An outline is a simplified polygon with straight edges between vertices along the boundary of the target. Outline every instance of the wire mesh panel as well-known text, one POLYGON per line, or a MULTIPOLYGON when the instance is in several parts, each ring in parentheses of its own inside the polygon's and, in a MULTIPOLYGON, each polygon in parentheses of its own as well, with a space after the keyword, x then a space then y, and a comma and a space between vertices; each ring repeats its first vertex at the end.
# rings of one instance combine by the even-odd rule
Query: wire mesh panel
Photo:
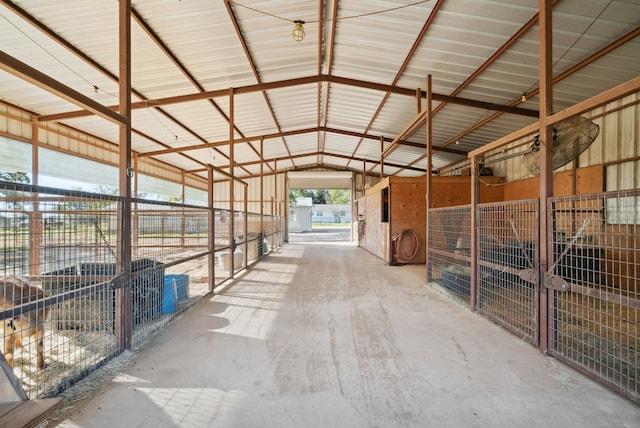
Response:
POLYGON ((234 211, 232 215, 234 223, 233 249, 234 247, 233 258, 233 267, 235 273, 245 267, 245 255, 247 251, 246 231, 245 222, 245 213, 242 211, 234 211))
POLYGON ((0 183, 0 311, 4 326, 3 332, 2 351, 13 366, 13 370, 31 399, 51 396, 118 351, 114 338, 114 292, 109 286, 112 275, 92 270, 88 266, 116 263, 118 246, 117 237, 119 198, 76 192, 68 192, 11 183, 0 183))
POLYGON ((428 273, 429 281, 436 281, 457 297, 468 302, 470 297, 470 254, 471 250, 470 215, 471 211, 469 205, 444 208, 434 208, 429 211, 429 238, 428 273))
POLYGON ((551 199, 549 215, 553 226, 552 241, 553 263, 549 270, 550 278, 557 284, 564 287, 567 291, 550 291, 550 353, 626 395, 636 402, 640 402, 640 330, 639 324, 640 292, 638 281, 640 254, 640 243, 637 226, 640 222, 640 191, 631 191, 551 199))
MULTIPOLYGON (((275 248, 274 241, 273 237, 276 232, 275 231, 273 216, 262 214, 262 231, 263 237, 262 242, 261 255, 264 256, 268 254, 272 250, 275 248)), ((284 233, 284 229, 280 229, 280 233, 284 233)), ((282 237, 280 241, 283 241, 282 237)))
POLYGON ((247 225, 248 229, 247 236, 247 254, 248 264, 250 265, 256 262, 266 254, 266 246, 265 235, 262 229, 262 216, 259 214, 251 213, 247 213, 247 225))
POLYGON ((234 272, 236 272, 244 267, 246 246, 245 237, 244 212, 230 212, 227 210, 215 210, 215 230, 214 234, 216 265, 216 274, 215 283, 218 284, 232 277, 234 272))
POLYGON ((209 209, 202 207, 175 203, 135 199, 132 205, 132 254, 131 277, 133 344, 145 340, 150 330, 160 328, 163 323, 155 323, 165 316, 175 313, 182 307, 208 292, 209 220, 209 209))
POLYGON ((521 278, 537 278, 538 254, 537 246, 538 238, 538 201, 517 201, 517 202, 484 204, 479 206, 477 217, 479 266, 478 283, 478 311, 530 341, 535 341, 537 337, 536 329, 537 321, 536 309, 537 305, 536 285, 521 278))
MULTIPOLYGON (((30 398, 41 398, 55 395, 121 350, 116 333, 116 287, 130 287, 132 299, 131 306, 132 346, 142 343, 154 332, 162 328, 172 316, 194 304, 210 290, 210 241, 214 242, 216 254, 223 268, 228 265, 228 257, 233 253, 235 271, 245 266, 244 253, 257 260, 283 241, 283 218, 235 212, 168 202, 133 199, 131 209, 131 266, 123 267, 121 254, 126 243, 118 241, 123 219, 123 198, 82 192, 65 191, 21 184, 0 182, 0 317, 3 321, 3 339, 0 348, 30 398), (214 218, 215 231, 209 228, 211 214, 214 218)), ((216 266, 215 284, 232 276, 231 272, 216 266)))
POLYGON ((214 223, 215 227, 214 232, 215 258, 216 262, 215 271, 215 285, 218 285, 224 281, 231 277, 229 263, 229 257, 233 250, 231 248, 232 246, 230 238, 230 218, 228 210, 224 209, 214 209, 214 223))

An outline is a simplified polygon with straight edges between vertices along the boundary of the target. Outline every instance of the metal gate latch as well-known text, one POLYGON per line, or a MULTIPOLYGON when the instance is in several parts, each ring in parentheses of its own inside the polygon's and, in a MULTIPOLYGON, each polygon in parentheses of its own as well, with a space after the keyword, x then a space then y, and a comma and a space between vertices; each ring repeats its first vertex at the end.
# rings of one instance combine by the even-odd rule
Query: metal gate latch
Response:
POLYGON ((538 284, 538 273, 536 269, 531 268, 529 269, 523 269, 518 272, 518 276, 524 281, 533 284, 538 284))
POLYGON ((560 291, 568 291, 570 288, 570 284, 566 280, 559 276, 555 274, 547 272, 544 279, 544 286, 550 289, 560 291))
POLYGON ((111 280, 110 287, 112 289, 124 288, 127 284, 127 276, 126 272, 122 272, 116 276, 111 280))

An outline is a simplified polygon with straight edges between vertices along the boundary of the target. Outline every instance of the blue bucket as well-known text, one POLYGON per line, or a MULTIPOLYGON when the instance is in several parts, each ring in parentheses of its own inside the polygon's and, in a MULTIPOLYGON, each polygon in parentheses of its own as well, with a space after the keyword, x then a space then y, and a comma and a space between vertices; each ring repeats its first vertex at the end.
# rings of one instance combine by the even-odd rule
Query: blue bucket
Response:
POLYGON ((165 275, 164 286, 164 292, 162 310, 162 314, 165 315, 175 312, 177 305, 177 288, 175 279, 165 275))
POLYGON ((169 274, 165 276, 165 286, 169 282, 173 284, 173 281, 175 281, 176 292, 177 300, 179 301, 187 298, 189 293, 189 274, 169 274))

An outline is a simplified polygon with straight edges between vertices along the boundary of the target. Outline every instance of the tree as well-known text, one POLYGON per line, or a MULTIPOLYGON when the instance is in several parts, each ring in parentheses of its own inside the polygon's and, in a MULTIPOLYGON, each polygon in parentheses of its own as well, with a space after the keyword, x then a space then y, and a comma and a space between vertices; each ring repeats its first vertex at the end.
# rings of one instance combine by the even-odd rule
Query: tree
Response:
MULTIPOLYGON (((30 184, 30 179, 26 172, 14 172, 0 171, 0 180, 9 182, 30 184)), ((15 202, 7 202, 7 207, 15 211, 24 211, 24 206, 22 203, 13 201, 15 202)), ((5 198, 16 198, 22 194, 22 192, 6 189, 4 193, 5 198)))
POLYGON ((328 191, 328 204, 337 205, 348 205, 351 201, 351 191, 347 189, 333 189, 328 191))
POLYGON ((319 190, 309 189, 292 189, 289 193, 289 203, 291 206, 295 205, 296 199, 299 197, 311 197, 314 205, 324 204, 333 205, 346 205, 350 203, 351 199, 351 192, 347 189, 329 189, 331 190, 323 189, 319 190))
POLYGON ((328 190, 324 189, 320 190, 317 190, 313 192, 313 204, 316 205, 322 204, 323 205, 325 204, 329 204, 328 200, 328 196, 329 196, 328 190))
POLYGON ((291 206, 295 206, 296 204, 296 199, 299 197, 312 197, 313 199, 313 192, 312 190, 304 189, 291 189, 289 192, 289 205, 291 206))
POLYGON ((4 171, 0 171, 0 180, 9 182, 30 184, 29 176, 24 172, 15 172, 13 173, 4 171))
POLYGON ((104 185, 98 185, 96 186, 95 187, 95 191, 98 193, 108 195, 118 195, 118 188, 116 187, 104 185))

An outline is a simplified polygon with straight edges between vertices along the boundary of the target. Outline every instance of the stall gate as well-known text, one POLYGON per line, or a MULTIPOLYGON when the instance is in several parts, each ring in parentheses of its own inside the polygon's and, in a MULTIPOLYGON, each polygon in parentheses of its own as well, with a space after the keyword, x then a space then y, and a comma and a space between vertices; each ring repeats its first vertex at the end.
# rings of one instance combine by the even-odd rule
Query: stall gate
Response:
POLYGON ((470 299, 470 267, 471 263, 470 254, 471 231, 470 226, 471 211, 469 205, 452 207, 432 209, 429 212, 429 232, 428 237, 429 241, 428 268, 428 278, 438 281, 441 285, 458 298, 468 303, 470 299))
MULTIPOLYGON (((629 191, 567 197, 551 198, 548 203, 548 229, 547 236, 549 260, 543 284, 539 284, 539 261, 540 245, 539 220, 540 213, 538 200, 480 204, 476 212, 477 245, 475 310, 534 345, 546 336, 548 353, 634 401, 640 403, 640 334, 639 319, 640 299, 638 283, 640 256, 640 239, 635 226, 640 222, 640 191, 629 191), (548 294, 547 319, 539 320, 540 291, 542 287, 548 294)), ((472 223, 470 206, 431 209, 429 213, 429 242, 428 277, 464 302, 470 302, 472 254, 469 247, 472 223)))
POLYGON ((550 238, 553 251, 553 265, 549 267, 550 276, 548 281, 553 288, 549 288, 549 354, 554 356, 636 402, 640 402, 640 334, 639 317, 640 299, 638 281, 640 270, 640 241, 636 226, 640 221, 640 191, 627 191, 581 196, 554 198, 549 201, 550 223, 553 227, 550 238))
POLYGON ((538 227, 539 209, 537 200, 505 203, 480 204, 477 212, 478 276, 477 310, 486 316, 510 330, 522 338, 533 343, 538 343, 537 320, 538 294, 536 290, 538 266, 538 227))

